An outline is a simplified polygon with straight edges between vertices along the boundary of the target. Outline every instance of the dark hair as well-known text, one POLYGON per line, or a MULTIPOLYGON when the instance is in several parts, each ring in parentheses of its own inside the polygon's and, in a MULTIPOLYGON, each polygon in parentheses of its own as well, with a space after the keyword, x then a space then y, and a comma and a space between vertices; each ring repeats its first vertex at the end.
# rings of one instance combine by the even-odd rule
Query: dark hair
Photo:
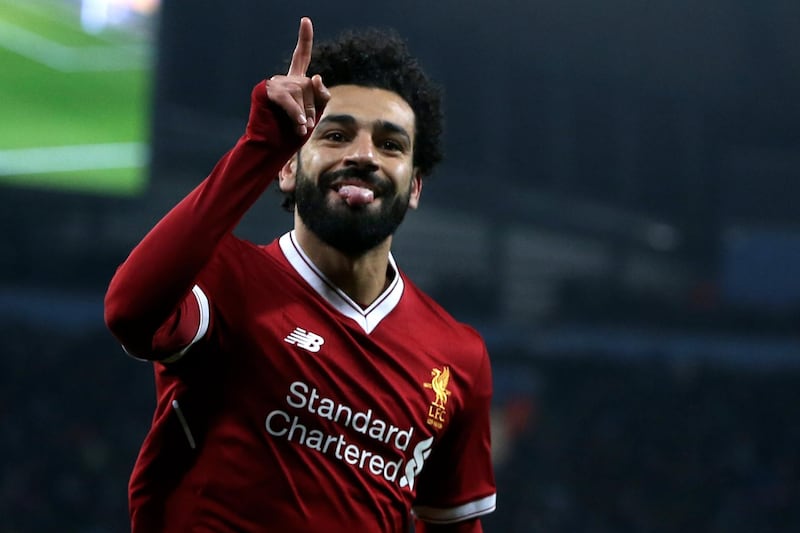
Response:
POLYGON ((443 117, 441 106, 441 89, 430 80, 417 61, 410 53, 404 40, 393 30, 371 29, 356 31, 347 31, 334 40, 321 42, 314 46, 308 71, 309 75, 320 74, 324 83, 329 87, 348 84, 385 89, 396 93, 406 101, 414 112, 416 125, 414 155, 414 164, 423 175, 430 175, 435 165, 442 160, 441 140, 443 117))

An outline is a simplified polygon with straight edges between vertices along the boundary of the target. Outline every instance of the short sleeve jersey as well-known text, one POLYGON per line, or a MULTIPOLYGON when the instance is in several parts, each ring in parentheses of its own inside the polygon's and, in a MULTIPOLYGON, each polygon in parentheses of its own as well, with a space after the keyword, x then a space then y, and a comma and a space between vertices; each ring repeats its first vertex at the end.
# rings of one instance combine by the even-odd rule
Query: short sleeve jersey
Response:
MULTIPOLYGON (((365 309, 355 303, 312 264, 290 232, 264 247, 228 235, 199 275, 176 323, 189 321, 197 328, 179 360, 156 364, 157 409, 130 480, 130 502, 134 531, 408 532, 412 511, 419 519, 436 523, 457 522, 491 512, 495 506, 495 488, 490 452, 489 407, 492 391, 490 364, 484 342, 473 329, 456 321, 405 277, 390 256, 391 282, 378 299, 365 309)), ((156 341, 166 345, 177 337, 166 331, 156 341)))

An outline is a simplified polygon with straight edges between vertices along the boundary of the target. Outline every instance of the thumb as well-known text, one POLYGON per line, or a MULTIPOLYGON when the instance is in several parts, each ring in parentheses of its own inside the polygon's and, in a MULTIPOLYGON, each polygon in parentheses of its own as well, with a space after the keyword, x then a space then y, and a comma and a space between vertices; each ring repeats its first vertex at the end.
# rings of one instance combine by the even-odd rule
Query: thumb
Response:
POLYGON ((325 85, 320 74, 315 74, 311 79, 314 94, 317 117, 318 120, 331 97, 329 89, 325 85))

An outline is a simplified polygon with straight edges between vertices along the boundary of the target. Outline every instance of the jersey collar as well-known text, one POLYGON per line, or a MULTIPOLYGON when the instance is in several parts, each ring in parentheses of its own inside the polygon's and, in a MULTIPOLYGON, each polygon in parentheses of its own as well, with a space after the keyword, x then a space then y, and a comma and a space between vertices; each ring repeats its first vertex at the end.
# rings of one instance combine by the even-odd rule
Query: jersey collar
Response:
POLYGON ((396 307, 400 300, 404 289, 404 285, 391 252, 389 256, 389 268, 395 273, 389 285, 369 307, 363 308, 350 298, 346 293, 336 286, 315 266, 302 249, 297 241, 294 230, 283 235, 279 241, 280 248, 290 264, 303 279, 324 299, 340 313, 353 320, 368 334, 396 307))

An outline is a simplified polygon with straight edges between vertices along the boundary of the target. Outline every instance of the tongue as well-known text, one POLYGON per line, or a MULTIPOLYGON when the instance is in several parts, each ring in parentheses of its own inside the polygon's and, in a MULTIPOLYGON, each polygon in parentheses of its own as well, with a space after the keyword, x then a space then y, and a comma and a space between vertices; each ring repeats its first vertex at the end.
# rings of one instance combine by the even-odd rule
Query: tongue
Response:
POLYGON ((360 206, 368 204, 372 202, 374 198, 374 193, 369 189, 353 185, 343 185, 338 191, 339 195, 351 206, 360 206))

